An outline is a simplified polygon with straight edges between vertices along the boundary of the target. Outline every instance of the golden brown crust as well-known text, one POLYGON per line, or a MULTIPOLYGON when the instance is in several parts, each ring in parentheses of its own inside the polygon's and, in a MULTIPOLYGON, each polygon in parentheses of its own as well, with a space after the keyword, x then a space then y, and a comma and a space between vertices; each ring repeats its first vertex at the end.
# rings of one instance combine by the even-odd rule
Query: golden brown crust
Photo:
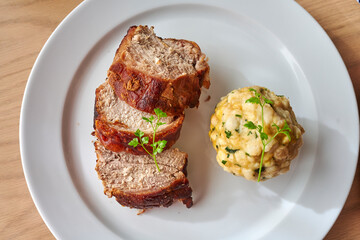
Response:
MULTIPOLYGON (((124 60, 124 52, 129 44, 134 33, 137 27, 133 26, 128 31, 127 35, 125 36, 116 52, 113 62, 109 69, 108 74, 109 82, 120 99, 127 102, 131 106, 144 112, 152 113, 154 108, 158 108, 170 115, 182 114, 185 108, 189 107, 191 108, 199 106, 199 99, 201 92, 201 87, 209 88, 210 84, 209 77, 209 66, 207 65, 193 74, 186 74, 175 79, 168 79, 150 76, 146 74, 128 67, 124 60)), ((191 41, 170 39, 169 40, 177 41, 181 44, 190 43, 201 52, 197 44, 191 41)))
POLYGON ((179 179, 172 183, 170 187, 162 189, 160 191, 143 194, 133 194, 125 193, 117 189, 112 189, 111 193, 122 206, 126 206, 131 208, 142 209, 146 209, 150 208, 163 206, 164 207, 168 207, 173 204, 174 201, 179 200, 185 204, 188 209, 193 205, 191 194, 192 196, 192 190, 189 186, 189 181, 185 178, 183 179, 179 179))
POLYGON ((170 115, 174 115, 183 114, 184 109, 188 107, 192 108, 198 106, 201 92, 198 77, 194 75, 191 76, 187 75, 180 77, 173 81, 147 76, 148 75, 126 68, 122 63, 117 63, 112 65, 108 74, 109 82, 120 99, 127 102, 131 106, 139 110, 150 113, 154 112, 154 108, 158 108, 170 115))
MULTIPOLYGON (((116 152, 124 151, 130 153, 137 155, 147 154, 143 148, 140 145, 136 147, 129 146, 128 144, 132 139, 136 137, 133 132, 124 130, 122 131, 117 130, 108 123, 106 121, 102 121, 100 116, 95 121, 95 132, 96 136, 104 147, 109 150, 116 152)), ((184 116, 180 116, 176 121, 176 123, 165 129, 159 132, 156 136, 155 141, 162 140, 166 140, 167 143, 164 150, 171 148, 175 143, 179 137, 181 129, 184 116)), ((153 140, 153 136, 150 134, 145 134, 144 136, 149 138, 149 143, 150 144, 145 145, 147 150, 151 152, 153 151, 150 145, 153 140)))

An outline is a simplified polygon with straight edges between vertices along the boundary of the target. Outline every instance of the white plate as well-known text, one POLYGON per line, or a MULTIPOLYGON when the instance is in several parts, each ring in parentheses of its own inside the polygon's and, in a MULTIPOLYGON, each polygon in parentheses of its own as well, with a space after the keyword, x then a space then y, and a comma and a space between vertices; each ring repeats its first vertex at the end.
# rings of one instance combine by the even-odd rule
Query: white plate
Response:
POLYGON ((287 239, 320 239, 327 233, 341 210, 350 188, 357 163, 359 140, 359 123, 356 103, 350 79, 339 54, 321 27, 296 2, 259 0, 247 1, 217 1, 179 0, 170 2, 164 1, 114 1, 86 1, 78 7, 59 25, 42 50, 31 73, 26 89, 22 107, 20 125, 20 141, 24 172, 33 199, 42 217, 54 235, 60 239, 287 239), (103 193, 103 187, 94 169, 96 158, 93 147, 92 126, 94 95, 95 88, 103 82, 117 47, 129 26, 138 24, 153 25, 158 36, 189 39, 197 42, 210 59, 212 85, 209 91, 203 91, 199 109, 188 110, 180 139, 176 146, 189 154, 188 176, 193 190, 194 205, 190 210, 178 202, 169 208, 154 209, 140 216, 136 216, 137 210, 121 207, 114 199, 108 199, 103 193), (306 130, 303 149, 288 173, 263 183, 250 182, 225 172, 215 162, 215 153, 208 139, 209 118, 218 99, 233 89, 257 84, 265 86, 279 94, 288 96, 300 122, 306 130), (208 102, 203 101, 209 94, 212 99, 208 102))

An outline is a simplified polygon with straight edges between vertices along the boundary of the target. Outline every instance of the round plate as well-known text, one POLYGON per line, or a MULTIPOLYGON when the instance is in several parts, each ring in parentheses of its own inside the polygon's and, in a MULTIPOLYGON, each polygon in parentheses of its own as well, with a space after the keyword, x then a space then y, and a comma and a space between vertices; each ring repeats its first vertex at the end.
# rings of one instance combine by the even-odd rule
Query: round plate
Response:
POLYGON ((44 46, 31 72, 23 101, 20 123, 20 141, 24 172, 33 199, 42 217, 54 235, 60 239, 255 239, 293 239, 322 238, 331 227, 343 206, 352 182, 357 162, 359 141, 359 122, 354 92, 346 69, 337 51, 326 34, 310 15, 293 1, 267 1, 263 0, 243 1, 162 1, 123 1, 111 0, 105 4, 101 1, 86 1, 74 10, 59 26, 44 46), (194 206, 189 210, 179 202, 168 208, 151 209, 138 217, 137 210, 122 207, 113 199, 108 199, 103 193, 103 187, 94 169, 96 162, 92 135, 93 109, 95 89, 104 81, 116 49, 129 27, 138 24, 154 26, 158 37, 181 38, 195 41, 209 58, 211 81, 211 88, 202 92, 199 108, 186 110, 186 116, 181 135, 176 147, 189 154, 188 177, 193 190, 194 206), (298 119, 305 129, 304 144, 299 155, 293 162, 289 172, 274 179, 261 183, 251 182, 224 172, 216 163, 214 151, 208 137, 210 115, 219 99, 233 89, 253 85, 260 85, 289 98, 298 119), (210 101, 205 101, 210 96, 210 101))

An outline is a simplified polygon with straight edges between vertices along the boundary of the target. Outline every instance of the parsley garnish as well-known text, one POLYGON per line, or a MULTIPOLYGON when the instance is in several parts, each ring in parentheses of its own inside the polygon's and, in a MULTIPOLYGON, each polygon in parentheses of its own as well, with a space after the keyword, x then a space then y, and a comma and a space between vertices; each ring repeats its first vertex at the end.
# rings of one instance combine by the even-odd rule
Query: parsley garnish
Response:
POLYGON ((250 154, 246 152, 244 153, 248 156, 250 156, 250 154))
POLYGON ((242 118, 242 115, 238 114, 235 114, 236 117, 242 118))
POLYGON ((225 164, 228 162, 226 160, 222 160, 222 164, 226 165, 225 164))
POLYGON ((231 131, 227 130, 225 130, 226 137, 229 138, 230 138, 232 134, 231 131))
POLYGON ((251 130, 255 129, 259 132, 261 141, 263 146, 260 164, 258 172, 258 182, 260 181, 263 162, 264 155, 265 151, 265 147, 279 134, 282 133, 286 135, 289 139, 291 142, 291 138, 289 133, 291 130, 286 121, 285 122, 283 128, 280 129, 279 126, 274 123, 273 122, 272 127, 276 127, 277 131, 274 136, 272 136, 269 140, 269 136, 264 132, 264 116, 263 112, 265 111, 263 109, 266 103, 271 105, 274 103, 269 99, 268 99, 259 93, 255 90, 256 89, 251 88, 249 90, 255 94, 255 97, 252 97, 246 100, 245 103, 251 103, 260 105, 261 109, 261 125, 256 126, 252 121, 248 121, 244 126, 251 130))
POLYGON ((226 147, 225 150, 230 153, 234 153, 239 150, 237 149, 231 149, 228 147, 226 147))
POLYGON ((155 143, 156 132, 159 127, 166 123, 160 122, 160 118, 167 117, 167 114, 161 111, 160 109, 156 108, 154 111, 157 117, 156 121, 154 116, 150 116, 149 118, 143 117, 141 118, 146 121, 150 123, 153 130, 153 143, 149 145, 153 148, 153 152, 151 153, 146 149, 144 145, 149 143, 149 137, 143 137, 145 133, 138 129, 136 131, 134 136, 138 137, 133 139, 127 144, 133 147, 137 147, 140 144, 143 148, 154 160, 156 167, 160 173, 160 169, 157 163, 156 159, 156 155, 164 150, 165 146, 166 146, 167 142, 166 140, 160 140, 156 142, 155 143))

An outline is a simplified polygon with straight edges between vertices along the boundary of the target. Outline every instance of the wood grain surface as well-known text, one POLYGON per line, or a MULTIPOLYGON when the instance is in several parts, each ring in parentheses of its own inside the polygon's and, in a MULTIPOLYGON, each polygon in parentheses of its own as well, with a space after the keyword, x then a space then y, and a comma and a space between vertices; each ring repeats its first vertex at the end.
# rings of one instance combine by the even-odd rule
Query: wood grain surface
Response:
MULTIPOLYGON (((38 213, 29 193, 23 173, 19 151, 18 128, 21 103, 27 79, 36 58, 45 42, 56 27, 81 1, 77 0, 1 0, 0 5, 0 77, 1 81, 0 88, 0 132, 1 136, 0 145, 0 239, 54 239, 38 213)), ((323 27, 338 49, 348 69, 356 93, 358 105, 360 100, 360 6, 356 0, 298 0, 297 2, 309 12, 319 23, 323 27)), ((344 207, 339 217, 327 235, 324 239, 360 239, 360 174, 358 165, 353 185, 344 207)))

